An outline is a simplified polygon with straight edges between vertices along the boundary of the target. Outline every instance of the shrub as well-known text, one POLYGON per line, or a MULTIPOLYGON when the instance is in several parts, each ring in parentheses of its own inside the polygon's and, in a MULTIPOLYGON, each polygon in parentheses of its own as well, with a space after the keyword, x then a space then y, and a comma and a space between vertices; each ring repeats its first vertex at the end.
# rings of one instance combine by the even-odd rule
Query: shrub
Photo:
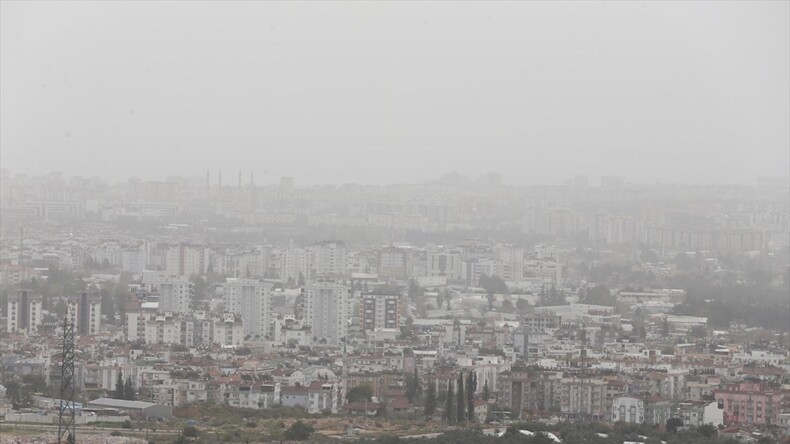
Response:
POLYGON ((311 435, 314 431, 314 429, 311 425, 303 423, 301 420, 298 420, 293 424, 286 430, 283 436, 286 440, 303 441, 308 440, 311 435))
POLYGON ((186 438, 194 438, 198 437, 200 433, 199 430, 192 426, 187 426, 183 428, 182 435, 186 438))

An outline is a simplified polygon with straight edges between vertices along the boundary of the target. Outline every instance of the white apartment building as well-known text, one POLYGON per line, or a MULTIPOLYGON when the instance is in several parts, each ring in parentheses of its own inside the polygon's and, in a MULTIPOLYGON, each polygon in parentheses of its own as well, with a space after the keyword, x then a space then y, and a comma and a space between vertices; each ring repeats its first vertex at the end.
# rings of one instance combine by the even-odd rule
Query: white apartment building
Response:
POLYGON ((271 303, 272 285, 253 279, 247 279, 227 278, 224 288, 225 311, 242 316, 244 323, 245 334, 261 339, 272 337, 271 326, 271 303))
POLYGON ((449 280, 458 280, 462 279, 462 260, 460 251, 450 250, 439 252, 427 252, 427 274, 431 277, 445 276, 449 280))
POLYGON ((361 312, 360 317, 362 321, 362 328, 364 332, 383 330, 399 329, 400 311, 399 305, 400 299, 400 295, 396 294, 372 294, 362 294, 361 312))
POLYGON ((523 278, 524 262, 524 249, 507 243, 503 243, 499 242, 493 248, 496 258, 508 264, 509 268, 508 276, 503 279, 518 281, 523 278))
POLYGON ((229 347, 242 346, 244 341, 244 327, 242 318, 232 313, 223 313, 220 317, 214 320, 212 326, 212 342, 224 347, 229 347))
POLYGON ((150 292, 154 292, 158 291, 158 287, 159 283, 171 277, 167 273, 163 271, 153 270, 145 270, 141 272, 141 286, 143 290, 150 292))
POLYGON ((462 261, 462 274, 467 285, 474 286, 478 286, 482 275, 500 277, 503 281, 508 280, 511 274, 510 265, 506 262, 498 259, 490 258, 470 258, 462 261))
POLYGON ((314 268, 315 254, 313 250, 298 248, 289 248, 282 251, 281 256, 280 279, 284 282, 291 280, 298 282, 301 276, 307 282, 312 281, 314 274, 314 268))
POLYGON ((168 345, 181 343, 181 336, 182 324, 180 319, 176 317, 171 313, 159 313, 153 319, 149 320, 145 323, 145 342, 150 345, 155 344, 164 344, 168 345))
POLYGON ((733 361, 740 364, 756 363, 762 365, 782 366, 789 362, 786 353, 776 353, 764 350, 751 350, 734 354, 732 358, 733 361))
POLYGON ((625 396, 614 398, 613 400, 611 412, 611 422, 620 422, 640 424, 645 423, 645 413, 644 400, 632 397, 625 396))
POLYGON ((42 296, 38 295, 33 295, 29 290, 19 290, 16 295, 9 295, 7 307, 7 331, 10 333, 35 333, 38 329, 42 322, 42 296))
POLYGON ((536 280, 542 284, 548 286, 561 287, 563 282, 562 271, 562 264, 553 259, 547 258, 533 258, 528 260, 524 263, 522 272, 523 278, 536 280))
POLYGON ((225 276, 238 278, 262 276, 265 274, 264 260, 264 255, 260 252, 236 252, 234 253, 212 254, 211 259, 212 268, 214 272, 225 276))
POLYGON ((147 254, 144 248, 140 247, 141 248, 126 248, 119 251, 119 264, 122 270, 135 274, 138 274, 147 268, 147 254))
POLYGON ((324 241, 311 246, 307 249, 313 252, 315 274, 320 276, 339 275, 344 275, 346 272, 346 261, 347 251, 345 243, 341 241, 324 241))
POLYGON ((169 276, 158 282, 153 286, 159 295, 159 312, 188 313, 191 311, 194 300, 194 284, 185 276, 169 276))
POLYGON ((590 379, 562 378, 560 386, 560 410, 563 416, 570 419, 602 419, 608 416, 609 412, 605 411, 606 386, 606 382, 600 379, 590 379))
POLYGON ((326 341, 328 345, 339 345, 342 338, 346 338, 348 333, 348 324, 352 314, 351 292, 348 286, 327 282, 318 282, 307 286, 304 298, 304 318, 307 324, 311 326, 313 336, 320 342, 326 341))
POLYGON ((201 317, 188 316, 190 317, 177 316, 171 313, 160 313, 155 316, 154 319, 147 321, 145 325, 145 340, 147 344, 179 344, 189 347, 201 344, 209 344, 212 340, 211 336, 212 330, 212 320, 201 317))
POLYGON ((98 294, 91 292, 81 292, 74 298, 70 298, 67 302, 67 315, 75 327, 75 333, 82 335, 95 335, 99 333, 101 328, 101 298, 98 294))
POLYGON ((393 246, 389 246, 381 249, 378 253, 378 274, 383 277, 404 278, 408 275, 408 254, 406 250, 393 246))
POLYGON ((17 285, 34 277, 39 275, 39 272, 33 269, 13 264, 0 264, 0 285, 17 285))
POLYGON ((131 308, 127 308, 126 313, 126 336, 128 341, 141 341, 146 342, 146 323, 156 318, 159 304, 156 302, 142 302, 137 307, 131 308))
POLYGON ((204 275, 207 271, 209 262, 209 249, 203 246, 182 243, 177 245, 167 248, 165 255, 165 269, 168 274, 178 276, 204 275))
POLYGON ((284 345, 290 343, 296 346, 310 346, 312 343, 312 333, 310 327, 304 322, 298 321, 291 315, 277 317, 273 322, 273 339, 275 343, 284 345))

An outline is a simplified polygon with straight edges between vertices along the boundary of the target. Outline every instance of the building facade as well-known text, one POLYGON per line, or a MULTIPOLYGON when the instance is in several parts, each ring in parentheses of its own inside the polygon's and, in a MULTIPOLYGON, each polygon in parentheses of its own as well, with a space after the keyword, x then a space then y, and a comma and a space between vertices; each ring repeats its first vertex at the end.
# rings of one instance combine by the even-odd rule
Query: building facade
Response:
POLYGON ((304 317, 311 329, 313 335, 319 342, 337 346, 342 340, 347 337, 352 305, 350 295, 350 290, 348 286, 327 282, 317 282, 306 287, 304 298, 304 317))
POLYGON ((27 290, 20 290, 14 295, 8 295, 7 316, 7 331, 10 333, 36 333, 41 324, 42 320, 42 296, 33 294, 27 290))
POLYGON ((399 307, 400 295, 396 294, 362 294, 361 312, 362 326, 364 332, 387 329, 395 329, 399 328, 400 316, 400 311, 399 307))
POLYGON ((272 337, 271 298, 272 285, 253 279, 245 279, 227 278, 224 287, 225 310, 240 316, 244 319, 245 334, 253 338, 263 339, 267 337, 272 337))

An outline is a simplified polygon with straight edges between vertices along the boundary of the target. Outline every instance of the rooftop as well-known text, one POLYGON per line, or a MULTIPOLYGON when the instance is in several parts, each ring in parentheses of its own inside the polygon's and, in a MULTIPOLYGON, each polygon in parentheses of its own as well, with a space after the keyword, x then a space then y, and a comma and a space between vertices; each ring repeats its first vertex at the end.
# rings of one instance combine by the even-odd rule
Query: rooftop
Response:
POLYGON ((111 398, 98 398, 89 402, 90 405, 99 405, 108 407, 112 407, 122 409, 143 409, 154 406, 159 405, 157 404, 148 402, 140 401, 123 400, 111 398))

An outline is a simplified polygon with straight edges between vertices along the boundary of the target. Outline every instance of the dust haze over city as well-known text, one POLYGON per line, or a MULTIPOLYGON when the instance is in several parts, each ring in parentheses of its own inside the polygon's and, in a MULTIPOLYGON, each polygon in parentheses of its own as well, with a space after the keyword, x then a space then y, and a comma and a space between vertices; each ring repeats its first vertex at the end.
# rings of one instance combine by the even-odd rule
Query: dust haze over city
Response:
POLYGON ((790 437, 790 2, 216 2, 0 2, 0 417, 0 442, 151 443, 191 442, 532 443, 780 443, 790 437))

